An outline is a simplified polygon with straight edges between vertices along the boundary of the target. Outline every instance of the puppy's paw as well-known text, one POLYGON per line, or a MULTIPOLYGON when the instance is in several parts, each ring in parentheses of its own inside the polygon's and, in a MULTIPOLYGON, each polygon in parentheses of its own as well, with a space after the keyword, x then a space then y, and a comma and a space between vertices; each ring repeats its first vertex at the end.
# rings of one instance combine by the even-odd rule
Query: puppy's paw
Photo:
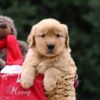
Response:
POLYGON ((52 91, 56 86, 56 81, 53 79, 48 79, 44 78, 44 89, 47 91, 52 91))
POLYGON ((23 76, 22 74, 21 81, 21 86, 26 89, 27 89, 33 86, 33 82, 34 80, 32 79, 35 79, 31 76, 25 75, 23 76))
POLYGON ((38 67, 37 68, 38 73, 39 73, 43 74, 47 68, 45 67, 44 63, 40 63, 38 67))

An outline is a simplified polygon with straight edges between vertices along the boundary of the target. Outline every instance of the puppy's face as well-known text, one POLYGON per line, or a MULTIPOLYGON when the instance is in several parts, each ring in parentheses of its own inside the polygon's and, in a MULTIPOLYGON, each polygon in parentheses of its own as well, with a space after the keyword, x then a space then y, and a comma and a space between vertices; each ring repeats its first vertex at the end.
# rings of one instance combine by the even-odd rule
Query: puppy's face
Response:
POLYGON ((48 20, 44 20, 39 23, 35 26, 34 25, 32 32, 31 30, 31 34, 32 35, 28 36, 32 38, 32 40, 29 40, 32 42, 31 46, 34 46, 38 52, 42 55, 49 57, 53 57, 60 54, 66 46, 66 40, 68 37, 67 33, 65 32, 68 32, 67 27, 64 25, 53 19, 46 19, 48 20))

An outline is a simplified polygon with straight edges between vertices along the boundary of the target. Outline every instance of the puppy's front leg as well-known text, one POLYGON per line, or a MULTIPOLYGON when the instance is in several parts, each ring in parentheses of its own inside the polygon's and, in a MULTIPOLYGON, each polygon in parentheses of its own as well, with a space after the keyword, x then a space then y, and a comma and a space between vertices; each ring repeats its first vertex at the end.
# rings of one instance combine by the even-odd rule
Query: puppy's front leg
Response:
POLYGON ((35 75, 35 71, 34 67, 29 67, 31 66, 28 67, 23 69, 23 71, 21 75, 21 86, 26 89, 32 87, 33 85, 35 75))
POLYGON ((60 77, 61 79, 61 71, 59 69, 55 68, 50 68, 45 72, 44 77, 44 89, 47 91, 52 91, 56 86, 56 84, 59 79, 60 77))
POLYGON ((23 67, 21 75, 21 84, 23 88, 29 88, 33 86, 33 84, 35 76, 35 72, 36 60, 34 59, 34 55, 33 51, 29 50, 26 56, 26 58, 24 62, 22 67, 23 67))

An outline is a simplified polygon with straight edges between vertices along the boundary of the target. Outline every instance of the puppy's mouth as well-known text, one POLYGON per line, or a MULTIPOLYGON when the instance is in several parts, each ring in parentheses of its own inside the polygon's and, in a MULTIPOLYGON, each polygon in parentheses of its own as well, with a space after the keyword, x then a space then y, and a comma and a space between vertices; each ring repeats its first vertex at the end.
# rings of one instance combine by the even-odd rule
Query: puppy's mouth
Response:
POLYGON ((49 54, 53 54, 55 52, 52 50, 48 50, 47 54, 48 53, 49 54))
POLYGON ((47 53, 51 55, 52 54, 54 54, 55 48, 55 44, 51 43, 50 43, 48 44, 47 45, 47 53))
POLYGON ((55 56, 56 54, 54 50, 48 50, 47 53, 48 56, 55 56))

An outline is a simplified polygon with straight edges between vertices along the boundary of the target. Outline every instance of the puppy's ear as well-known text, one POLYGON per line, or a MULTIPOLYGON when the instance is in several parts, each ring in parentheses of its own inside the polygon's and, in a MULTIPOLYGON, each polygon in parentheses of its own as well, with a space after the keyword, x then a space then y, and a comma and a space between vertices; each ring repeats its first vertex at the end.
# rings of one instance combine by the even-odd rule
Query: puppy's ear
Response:
POLYGON ((36 25, 35 24, 32 28, 30 33, 27 39, 27 43, 28 42, 30 47, 31 47, 35 45, 35 41, 34 37, 35 31, 36 27, 35 29, 36 25))
POLYGON ((64 24, 62 24, 63 27, 66 34, 66 39, 65 43, 66 47, 67 48, 70 53, 71 51, 69 44, 69 39, 68 30, 68 26, 64 24))

